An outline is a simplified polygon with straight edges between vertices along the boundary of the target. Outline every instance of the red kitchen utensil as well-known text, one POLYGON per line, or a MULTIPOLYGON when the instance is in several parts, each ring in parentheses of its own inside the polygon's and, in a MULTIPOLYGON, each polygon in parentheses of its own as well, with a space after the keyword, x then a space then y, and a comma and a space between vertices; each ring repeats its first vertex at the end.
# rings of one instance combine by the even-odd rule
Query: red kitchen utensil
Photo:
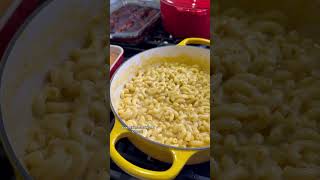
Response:
POLYGON ((205 38, 210 39, 210 0, 161 0, 160 6, 161 12, 161 16, 164 28, 168 32, 174 36, 179 38, 196 37, 205 38))
POLYGON ((124 51, 122 47, 114 45, 110 45, 110 78, 111 78, 113 74, 120 65, 122 64, 124 51))

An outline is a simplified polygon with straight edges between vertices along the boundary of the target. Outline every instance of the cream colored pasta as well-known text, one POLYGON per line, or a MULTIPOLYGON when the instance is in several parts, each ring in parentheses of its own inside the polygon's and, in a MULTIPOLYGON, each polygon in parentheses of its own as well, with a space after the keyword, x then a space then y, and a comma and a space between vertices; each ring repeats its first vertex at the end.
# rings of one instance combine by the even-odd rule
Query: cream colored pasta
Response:
POLYGON ((103 148, 99 150, 98 150, 92 154, 89 161, 88 160, 87 172, 88 172, 85 178, 87 180, 104 180, 108 178, 108 174, 109 168, 108 169, 109 163, 107 163, 107 154, 106 152, 108 151, 107 148, 103 148))
POLYGON ((209 89, 210 78, 209 74, 196 65, 191 66, 185 64, 170 62, 165 62, 148 66, 142 70, 140 70, 132 80, 126 84, 121 94, 121 101, 118 110, 119 115, 126 123, 130 127, 144 136, 153 140, 164 144, 182 147, 201 147, 208 146, 210 142, 210 126, 209 122, 210 118, 210 87, 209 89))
POLYGON ((35 128, 30 130, 30 137, 25 154, 24 162, 30 173, 36 179, 106 179, 108 175, 106 166, 107 160, 105 157, 107 142, 106 134, 107 112, 105 100, 106 87, 106 83, 107 78, 105 66, 107 59, 106 49, 104 45, 105 39, 98 34, 96 29, 104 28, 104 25, 94 24, 92 30, 89 34, 88 41, 84 48, 74 50, 68 60, 63 62, 49 71, 47 79, 41 92, 35 97, 32 109, 35 120, 35 128), (104 154, 95 152, 104 150, 104 154))
POLYGON ((279 12, 271 12, 260 15, 258 14, 250 16, 236 9, 231 9, 222 14, 215 17, 214 40, 215 38, 212 81, 213 97, 213 118, 211 122, 212 128, 211 134, 213 139, 211 147, 212 155, 212 161, 213 179, 222 180, 262 179, 267 180, 320 179, 320 156, 319 152, 320 144, 320 125, 319 121, 320 115, 319 97, 320 93, 320 87, 318 74, 320 66, 320 48, 310 40, 299 36, 297 32, 290 32, 283 24, 287 19, 279 12))

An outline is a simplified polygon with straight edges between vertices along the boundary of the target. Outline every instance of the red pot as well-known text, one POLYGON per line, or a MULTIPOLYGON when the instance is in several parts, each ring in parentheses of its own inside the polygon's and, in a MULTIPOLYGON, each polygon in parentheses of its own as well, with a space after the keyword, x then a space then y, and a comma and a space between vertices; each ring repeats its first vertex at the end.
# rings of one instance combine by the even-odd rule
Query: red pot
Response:
POLYGON ((165 30, 174 36, 179 38, 196 37, 210 39, 210 0, 161 0, 160 6, 163 25, 165 30))

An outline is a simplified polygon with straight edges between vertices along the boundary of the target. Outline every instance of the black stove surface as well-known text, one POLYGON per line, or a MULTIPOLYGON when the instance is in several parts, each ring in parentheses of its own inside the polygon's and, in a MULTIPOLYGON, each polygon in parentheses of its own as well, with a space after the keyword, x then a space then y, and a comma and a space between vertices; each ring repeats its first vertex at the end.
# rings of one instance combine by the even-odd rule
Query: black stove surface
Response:
MULTIPOLYGON (((111 40, 110 41, 111 44, 121 46, 124 50, 124 60, 126 60, 135 55, 146 50, 153 48, 170 45, 176 45, 182 41, 184 39, 179 38, 175 38, 171 35, 163 30, 163 28, 160 22, 158 22, 154 30, 145 35, 144 39, 141 43, 137 44, 130 44, 122 42, 119 42, 111 40)), ((203 45, 191 45, 205 48, 209 49, 211 48, 203 45)))
POLYGON ((134 55, 146 50, 149 49, 162 46, 171 45, 175 45, 179 43, 182 39, 172 37, 171 35, 164 31, 162 26, 160 22, 158 22, 153 30, 153 31, 147 32, 149 33, 145 35, 142 42, 138 44, 130 44, 122 42, 118 42, 111 40, 110 39, 111 44, 117 45, 121 46, 124 50, 124 52, 125 60, 129 58, 134 55))
POLYGON ((14 172, 14 171, 6 155, 2 146, 1 141, 0 144, 0 179, 12 180, 15 179, 14 172))
MULTIPOLYGON (((160 23, 158 23, 154 30, 145 36, 143 41, 139 44, 131 44, 115 42, 111 40, 111 44, 117 45, 121 46, 124 50, 124 61, 128 60, 131 57, 141 52, 152 48, 169 45, 175 45, 184 39, 174 38, 169 34, 164 31, 160 23)), ((130 141, 126 139, 122 139, 117 144, 116 148, 123 157, 132 163, 141 167, 152 170, 160 171, 168 169, 172 165, 154 159, 147 155, 142 152, 133 145, 130 141)), ((178 176, 177 175, 176 180, 210 180, 210 162, 200 164, 196 165, 191 165, 185 166, 178 176)), ((137 179, 127 174, 123 171, 111 160, 110 165, 110 173, 111 179, 118 180, 135 180, 137 179)), ((114 116, 111 112, 110 117, 111 115, 112 125, 114 122, 114 116)), ((209 47, 201 46, 207 48, 209 47)))

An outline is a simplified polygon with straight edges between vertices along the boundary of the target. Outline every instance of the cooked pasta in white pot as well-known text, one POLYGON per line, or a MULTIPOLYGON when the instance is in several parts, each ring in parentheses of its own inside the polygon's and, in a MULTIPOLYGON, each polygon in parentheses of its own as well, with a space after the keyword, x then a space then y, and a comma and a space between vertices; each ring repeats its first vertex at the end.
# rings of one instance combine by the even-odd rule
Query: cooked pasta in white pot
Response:
POLYGON ((41 93, 36 96, 33 102, 33 115, 35 119, 35 127, 30 130, 30 136, 28 145, 25 151, 24 161, 31 175, 36 179, 103 179, 107 179, 107 159, 106 155, 107 149, 106 127, 108 116, 105 99, 106 88, 107 72, 105 65, 107 61, 107 55, 105 43, 106 34, 102 24, 96 22, 105 22, 98 19, 94 24, 92 29, 89 33, 87 41, 84 47, 74 50, 68 59, 49 71, 41 93))
POLYGON ((230 9, 215 17, 213 72, 212 78, 213 90, 213 119, 211 123, 212 143, 211 150, 213 155, 212 163, 214 180, 257 179, 273 180, 280 179, 290 180, 301 179, 320 179, 320 124, 319 120, 320 114, 320 60, 320 48, 311 40, 300 36, 298 32, 290 30, 285 26, 286 16, 278 12, 269 12, 262 14, 249 15, 237 9, 230 9))
POLYGON ((181 147, 202 147, 209 146, 210 142, 210 126, 209 122, 210 118, 210 89, 209 85, 210 79, 209 73, 205 71, 196 65, 191 66, 186 64, 174 62, 170 62, 170 58, 162 57, 163 61, 169 62, 160 63, 147 66, 136 73, 132 80, 126 84, 121 94, 121 100, 118 109, 119 116, 123 119, 128 126, 145 137, 163 144, 181 147))

